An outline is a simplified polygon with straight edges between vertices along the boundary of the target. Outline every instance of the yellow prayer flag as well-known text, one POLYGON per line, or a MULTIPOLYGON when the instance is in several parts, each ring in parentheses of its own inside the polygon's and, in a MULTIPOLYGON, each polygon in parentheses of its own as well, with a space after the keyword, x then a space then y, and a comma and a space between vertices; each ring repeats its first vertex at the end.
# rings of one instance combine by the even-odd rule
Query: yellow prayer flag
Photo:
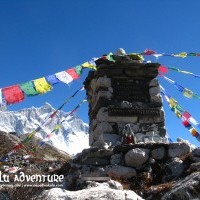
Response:
POLYGON ((34 82, 35 88, 38 93, 45 93, 51 90, 52 88, 52 86, 48 83, 44 77, 42 78, 41 78, 34 80, 34 82))
POLYGON ((183 95, 188 98, 192 98, 193 96, 193 92, 190 90, 186 88, 184 88, 183 95))
POLYGON ((187 57, 187 53, 185 52, 180 52, 182 53, 174 54, 175 57, 179 57, 183 58, 187 57))
POLYGON ((82 67, 89 68, 96 70, 97 69, 96 66, 91 64, 92 63, 86 62, 82 64, 82 67))
POLYGON ((181 118, 182 116, 180 112, 176 109, 175 108, 175 113, 178 118, 181 118))
POLYGON ((169 100, 169 104, 171 108, 175 108, 178 104, 178 103, 175 99, 171 98, 169 100))

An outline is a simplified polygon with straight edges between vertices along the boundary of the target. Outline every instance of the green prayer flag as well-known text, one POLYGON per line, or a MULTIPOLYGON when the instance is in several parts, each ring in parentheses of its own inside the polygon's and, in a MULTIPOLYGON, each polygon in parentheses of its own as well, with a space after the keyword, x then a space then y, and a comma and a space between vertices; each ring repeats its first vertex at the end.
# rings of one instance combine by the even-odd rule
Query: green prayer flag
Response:
POLYGON ((176 105, 176 109, 181 113, 183 113, 185 111, 180 105, 176 105))
POLYGON ((115 62, 114 58, 113 60, 113 55, 114 54, 110 53, 106 56, 106 59, 110 61, 115 62))
POLYGON ((40 94, 35 90, 34 85, 32 81, 30 81, 22 84, 20 84, 20 87, 24 93, 28 96, 34 96, 40 94))
POLYGON ((77 65, 75 68, 76 73, 80 76, 82 73, 82 69, 83 69, 81 65, 77 65))
POLYGON ((197 54, 196 53, 192 53, 192 52, 187 55, 189 56, 196 56, 197 54))
POLYGON ((169 67, 167 68, 175 71, 179 71, 179 69, 173 67, 169 67))

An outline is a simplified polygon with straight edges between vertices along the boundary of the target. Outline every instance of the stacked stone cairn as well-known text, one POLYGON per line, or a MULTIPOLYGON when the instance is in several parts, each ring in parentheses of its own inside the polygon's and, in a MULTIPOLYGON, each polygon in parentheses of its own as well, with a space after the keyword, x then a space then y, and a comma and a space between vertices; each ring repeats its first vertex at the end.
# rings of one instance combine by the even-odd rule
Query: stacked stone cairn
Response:
POLYGON ((143 63, 138 55, 112 55, 115 62, 103 58, 96 60, 97 70, 95 71, 90 71, 84 83, 88 98, 89 106, 89 118, 90 122, 89 141, 90 146, 103 147, 109 145, 115 146, 122 144, 154 142, 167 142, 164 114, 162 106, 162 99, 160 93, 160 89, 158 81, 156 78, 158 74, 158 67, 161 65, 157 63, 143 63))
MULTIPOLYGON (((60 170, 59 174, 65 174, 65 185, 67 190, 80 190, 94 187, 95 188, 101 184, 105 184, 109 185, 116 190, 121 190, 130 192, 127 188, 134 191, 143 198, 148 200, 195 199, 200 199, 200 148, 193 149, 192 145, 180 138, 175 143, 169 143, 166 136, 164 112, 162 108, 162 102, 159 84, 156 78, 158 74, 159 63, 142 63, 139 56, 122 54, 124 55, 113 55, 113 61, 106 56, 96 60, 97 70, 89 73, 84 84, 88 95, 90 124, 89 137, 90 148, 84 150, 76 156, 60 170), (122 184, 120 187, 115 186, 117 180, 117 185, 122 184)), ((140 199, 142 198, 123 195, 123 198, 108 198, 111 199, 140 199)), ((95 193, 96 197, 105 196, 105 187, 103 192, 99 196, 95 193)))

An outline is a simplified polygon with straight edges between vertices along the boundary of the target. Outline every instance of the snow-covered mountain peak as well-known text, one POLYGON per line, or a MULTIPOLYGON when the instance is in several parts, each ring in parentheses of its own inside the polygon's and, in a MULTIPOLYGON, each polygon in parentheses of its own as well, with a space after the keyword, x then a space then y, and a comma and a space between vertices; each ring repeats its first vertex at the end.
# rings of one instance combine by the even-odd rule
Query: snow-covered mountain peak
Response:
MULTIPOLYGON (((75 154, 79 152, 84 148, 88 148, 88 125, 82 121, 79 117, 73 114, 73 115, 68 116, 68 113, 62 111, 58 111, 56 115, 47 126, 42 126, 42 130, 36 133, 41 138, 45 138, 57 125, 61 125, 61 128, 56 131, 50 141, 47 141, 54 146, 70 154, 75 154), (65 120, 62 124, 60 123, 65 120)), ((17 111, 10 111, 0 112, 0 131, 10 132, 14 132, 18 135, 23 134, 30 133, 36 129, 37 127, 42 125, 46 120, 55 110, 49 103, 46 103, 40 107, 35 107, 27 108, 17 111)))
POLYGON ((43 110, 44 110, 48 112, 48 111, 51 112, 55 110, 52 106, 52 105, 47 102, 46 101, 44 105, 39 108, 43 110))

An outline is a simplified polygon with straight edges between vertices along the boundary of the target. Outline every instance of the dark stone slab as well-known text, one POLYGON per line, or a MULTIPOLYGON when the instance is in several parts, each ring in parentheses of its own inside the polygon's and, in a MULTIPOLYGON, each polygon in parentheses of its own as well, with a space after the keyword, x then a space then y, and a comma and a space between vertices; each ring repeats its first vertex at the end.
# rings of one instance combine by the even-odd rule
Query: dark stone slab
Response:
POLYGON ((92 151, 87 153, 85 156, 89 157, 98 158, 102 158, 112 156, 114 154, 112 149, 99 149, 96 151, 92 151))
POLYGON ((142 144, 131 144, 119 145, 114 147, 114 153, 125 153, 131 150, 131 149, 140 148, 148 149, 152 149, 160 147, 167 147, 170 145, 166 143, 144 143, 142 144))
POLYGON ((131 62, 127 63, 120 64, 104 65, 106 64, 99 65, 97 70, 94 74, 94 77, 101 77, 105 75, 106 75, 111 78, 117 76, 125 76, 139 78, 139 77, 143 79, 145 78, 149 78, 151 79, 155 78, 158 74, 158 70, 157 70, 160 65, 161 64, 155 63, 146 63, 148 64, 140 63, 131 62))
POLYGON ((128 79, 113 79, 112 81, 113 95, 113 99, 115 99, 119 101, 127 101, 131 102, 135 101, 148 102, 150 101, 149 88, 149 82, 141 81, 142 80, 128 79))
POLYGON ((109 107, 108 110, 108 115, 111 116, 144 116, 142 115, 148 116, 146 115, 151 116, 160 116, 160 109, 152 108, 137 108, 139 109, 131 108, 121 108, 113 107, 109 107))

